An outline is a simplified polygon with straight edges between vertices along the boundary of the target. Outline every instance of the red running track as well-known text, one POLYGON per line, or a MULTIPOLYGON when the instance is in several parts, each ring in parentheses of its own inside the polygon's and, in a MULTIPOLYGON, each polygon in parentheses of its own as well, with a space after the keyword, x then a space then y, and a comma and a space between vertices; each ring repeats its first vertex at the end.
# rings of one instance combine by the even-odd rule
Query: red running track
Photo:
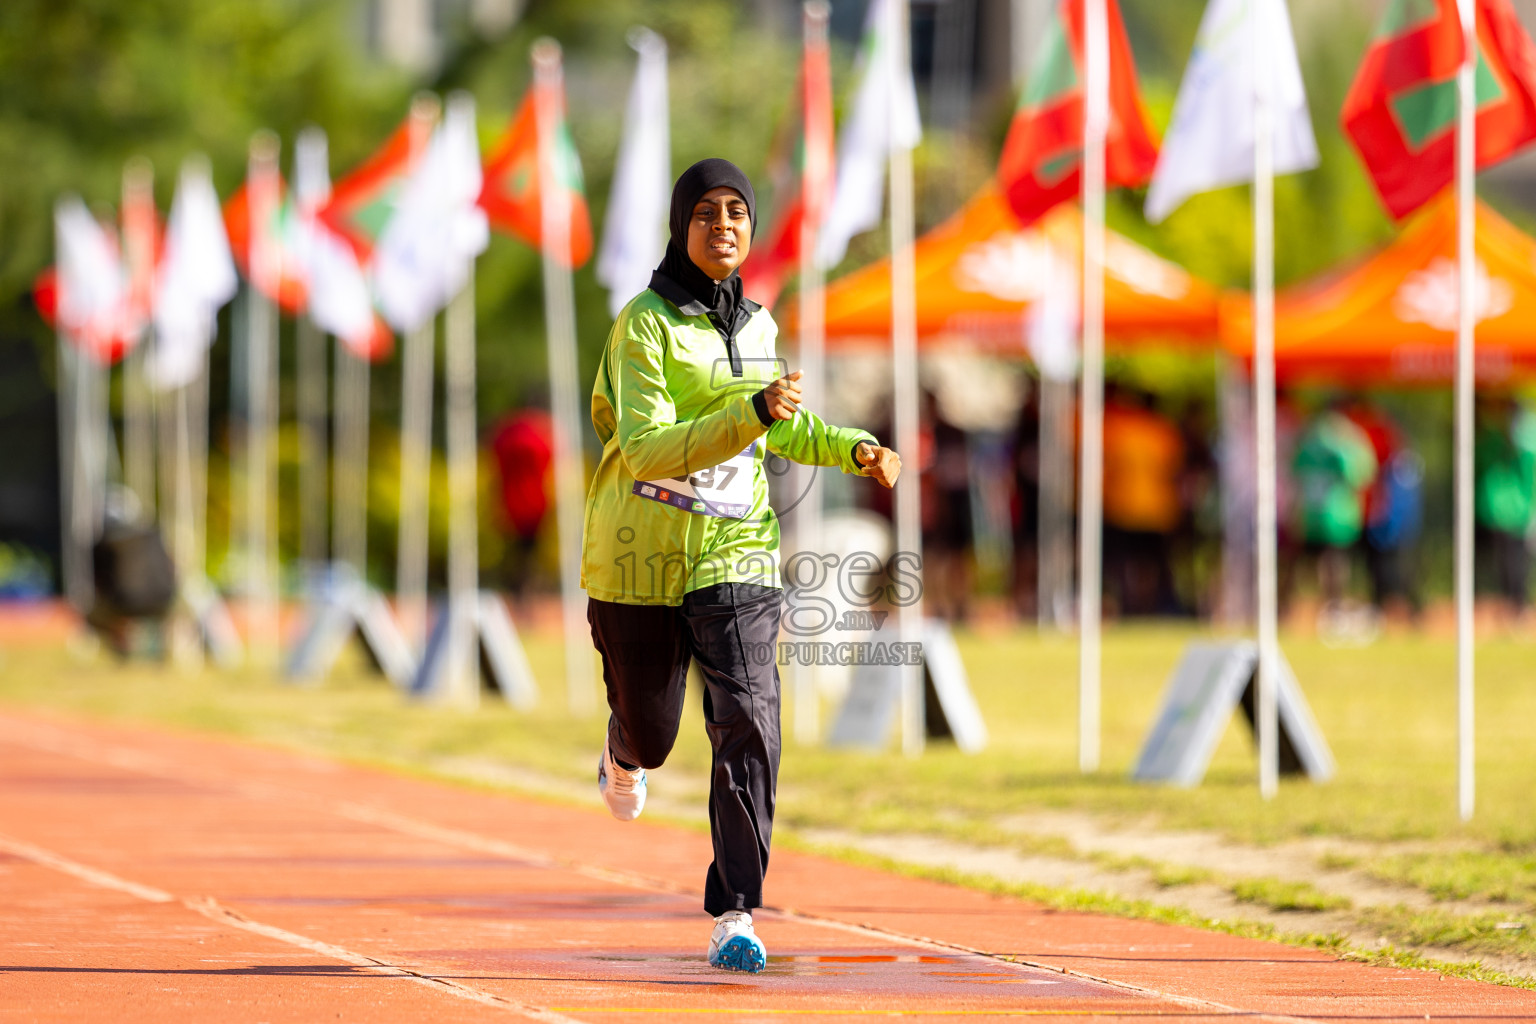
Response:
POLYGON ((598 810, 463 789, 227 740, 9 712, 0 714, 0 1021, 533 1021, 596 1024, 649 1021, 1053 1020, 1536 1021, 1536 993, 1337 960, 1321 953, 1186 928, 1063 912, 779 849, 769 879, 771 908, 755 916, 770 953, 769 969, 756 977, 714 971, 702 959, 709 926, 698 897, 709 856, 708 836, 651 822, 617 823, 598 810))

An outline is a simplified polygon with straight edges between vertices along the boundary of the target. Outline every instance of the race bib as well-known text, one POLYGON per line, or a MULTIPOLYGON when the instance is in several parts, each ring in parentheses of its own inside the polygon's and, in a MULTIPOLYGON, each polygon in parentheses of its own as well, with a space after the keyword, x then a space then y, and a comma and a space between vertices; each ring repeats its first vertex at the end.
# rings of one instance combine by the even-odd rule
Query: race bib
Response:
POLYGON ((736 519, 745 517, 753 505, 753 476, 756 441, 724 463, 692 474, 686 478, 668 478, 657 481, 635 481, 633 494, 680 508, 690 513, 736 519))

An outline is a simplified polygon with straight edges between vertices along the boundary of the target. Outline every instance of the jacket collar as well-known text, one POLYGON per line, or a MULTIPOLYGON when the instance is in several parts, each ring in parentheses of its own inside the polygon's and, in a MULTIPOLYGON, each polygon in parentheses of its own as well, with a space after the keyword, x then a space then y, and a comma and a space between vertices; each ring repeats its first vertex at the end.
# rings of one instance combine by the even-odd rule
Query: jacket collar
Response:
MULTIPOLYGON (((707 315, 710 311, 703 302, 694 297, 684 288, 670 277, 658 270, 651 275, 649 288, 674 305, 682 315, 691 317, 707 315)), ((749 316, 761 309, 761 305, 743 295, 738 305, 738 310, 743 311, 749 316)), ((738 321, 742 319, 738 311, 738 321)))
POLYGON ((717 314, 671 277, 657 270, 652 276, 648 287, 675 306, 682 315, 690 317, 705 316, 724 341, 733 377, 743 377, 743 363, 736 341, 737 335, 762 306, 742 295, 736 305, 732 323, 728 324, 721 323, 717 314))

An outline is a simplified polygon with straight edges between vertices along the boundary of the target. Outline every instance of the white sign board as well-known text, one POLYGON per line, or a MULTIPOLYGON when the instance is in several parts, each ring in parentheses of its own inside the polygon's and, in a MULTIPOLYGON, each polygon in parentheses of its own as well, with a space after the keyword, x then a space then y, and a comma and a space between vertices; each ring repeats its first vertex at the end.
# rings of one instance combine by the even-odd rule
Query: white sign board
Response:
MULTIPOLYGON (((1257 646, 1249 640, 1225 643, 1199 643, 1188 646, 1163 695, 1162 709, 1133 770, 1133 778, 1144 781, 1161 781, 1183 786, 1196 786, 1203 778, 1213 752, 1233 712, 1240 705, 1252 729, 1255 721, 1254 682, 1258 660, 1257 646)), ((1279 770, 1285 774, 1305 773, 1314 781, 1328 781, 1336 770, 1332 755, 1292 673, 1282 656, 1276 695, 1279 721, 1279 770)))
MULTIPOLYGON (((941 620, 925 620, 922 635, 927 736, 934 738, 953 738, 960 751, 972 754, 986 748, 987 736, 984 720, 969 688, 966 672, 948 625, 941 620)), ((829 746, 882 749, 887 746, 896 723, 900 699, 900 665, 859 665, 854 668, 849 690, 828 737, 829 746)))

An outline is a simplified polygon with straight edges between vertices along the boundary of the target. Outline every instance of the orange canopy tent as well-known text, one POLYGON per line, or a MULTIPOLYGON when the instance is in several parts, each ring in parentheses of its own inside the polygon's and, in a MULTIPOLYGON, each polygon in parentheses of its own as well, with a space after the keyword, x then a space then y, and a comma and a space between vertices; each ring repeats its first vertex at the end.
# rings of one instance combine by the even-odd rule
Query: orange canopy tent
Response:
MULTIPOLYGON (((922 345, 943 344, 962 338, 979 348, 1023 352, 1024 314, 1052 279, 1052 258, 1080 261, 1083 216, 1076 206, 1060 205, 1030 229, 1022 228, 995 187, 989 186, 949 219, 916 242, 917 327, 922 345)), ((1109 231, 1106 245, 1105 331, 1112 343, 1153 339, 1214 340, 1218 329, 1218 299, 1214 288, 1122 236, 1109 231)), ((888 257, 830 283, 826 295, 826 329, 829 349, 861 345, 888 346, 890 333, 891 279, 888 257)), ((797 306, 789 302, 782 318, 786 336, 796 334, 797 306)))
MULTIPOLYGON (((1275 349, 1277 374, 1286 379, 1323 379, 1344 383, 1421 383, 1450 381, 1453 371, 1457 300, 1456 217, 1452 193, 1448 190, 1417 216, 1396 240, 1361 263, 1282 290, 1276 301, 1275 349)), ((1480 202, 1476 214, 1476 356, 1479 381, 1497 381, 1536 367, 1536 242, 1480 202)), ((1221 319, 1222 341, 1230 351, 1246 358, 1252 355, 1251 307, 1247 296, 1233 295, 1224 300, 1221 319)))

